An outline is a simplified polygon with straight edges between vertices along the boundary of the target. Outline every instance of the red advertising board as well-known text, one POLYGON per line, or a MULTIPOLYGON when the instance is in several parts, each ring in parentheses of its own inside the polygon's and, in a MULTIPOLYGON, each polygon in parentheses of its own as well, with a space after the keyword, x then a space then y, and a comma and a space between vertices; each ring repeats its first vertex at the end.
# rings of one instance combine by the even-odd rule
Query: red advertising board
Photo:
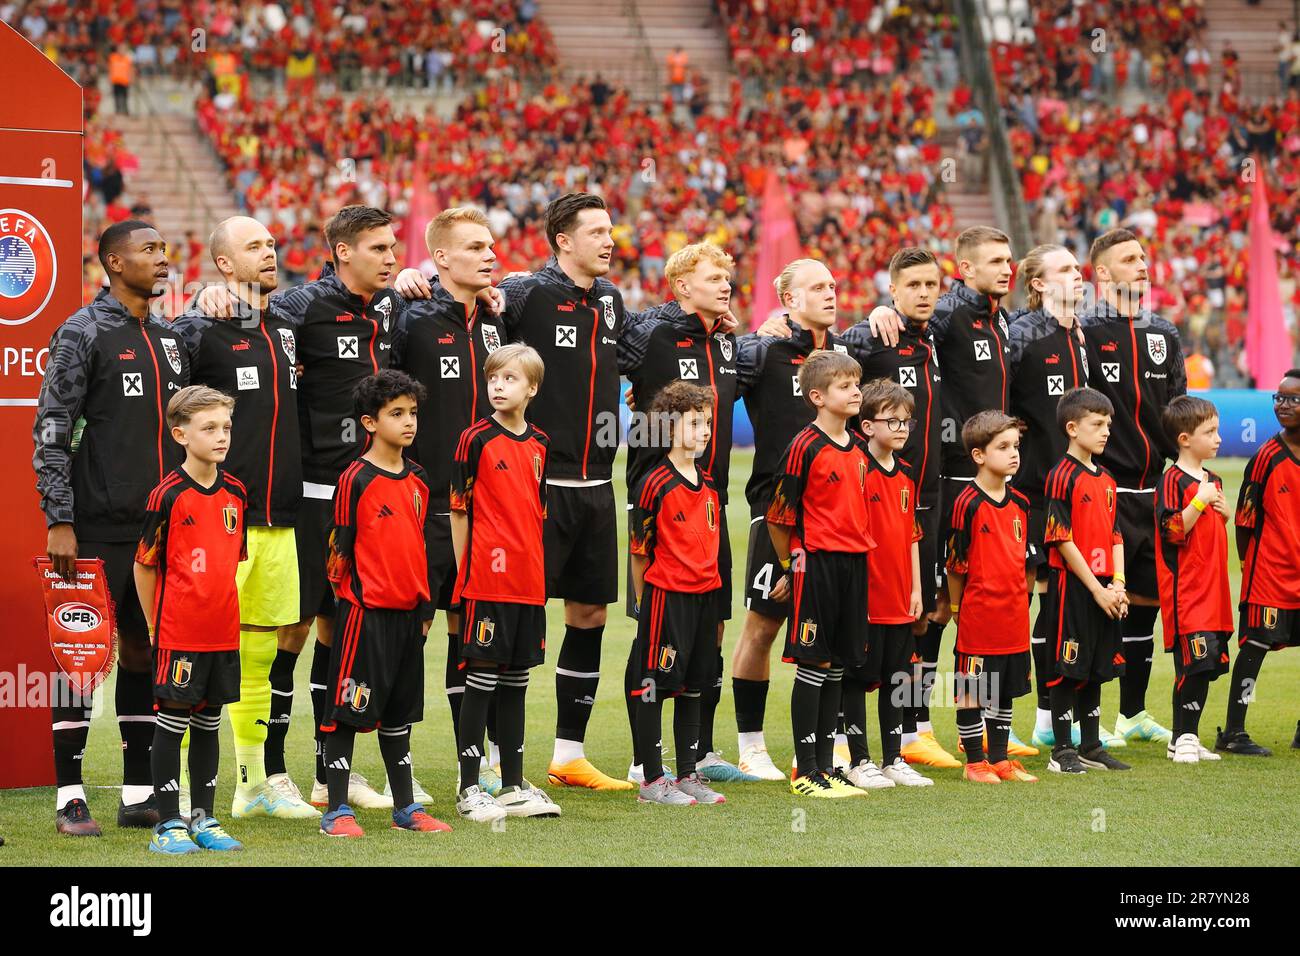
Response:
POLYGON ((44 608, 31 559, 45 551, 46 531, 34 486, 32 430, 36 403, 52 331, 81 305, 81 275, 83 118, 81 88, 15 30, 0 22, 0 122, 0 455, 0 499, 7 503, 0 543, 0 774, 0 788, 52 784, 53 778, 52 744, 46 690, 53 667, 43 616, 44 608))

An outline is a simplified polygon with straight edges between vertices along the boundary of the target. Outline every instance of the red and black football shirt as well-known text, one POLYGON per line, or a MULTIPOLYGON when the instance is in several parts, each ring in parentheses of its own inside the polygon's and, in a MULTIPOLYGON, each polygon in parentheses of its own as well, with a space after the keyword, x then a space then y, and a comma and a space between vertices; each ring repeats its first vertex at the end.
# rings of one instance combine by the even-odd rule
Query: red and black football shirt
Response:
POLYGON ((1047 511, 1045 537, 1051 567, 1065 570, 1066 564, 1055 545, 1070 541, 1078 548, 1091 571, 1098 577, 1111 577, 1115 573, 1113 548, 1117 544, 1122 544, 1122 537, 1117 527, 1116 482, 1107 470, 1095 462, 1091 469, 1067 453, 1048 473, 1045 489, 1047 511))
POLYGON ((1029 650, 1029 604, 1027 569, 1038 550, 1028 539, 1029 500, 1009 485, 1002 501, 995 501, 973 480, 955 498, 947 570, 965 576, 960 605, 956 650, 966 654, 1013 654, 1029 650))
MULTIPOLYGON (((1165 648, 1172 649, 1176 635, 1186 635, 1201 631, 1233 632, 1232 605, 1228 574, 1228 545, 1225 521, 1208 506, 1189 531, 1185 527, 1182 513, 1196 495, 1201 481, 1175 464, 1166 471, 1159 485, 1156 498, 1157 568, 1165 648)), ((1205 474, 1222 490, 1222 479, 1207 469, 1205 474)))
POLYGON ((548 435, 529 423, 522 434, 515 435, 491 417, 482 419, 463 432, 455 452, 450 493, 450 510, 467 514, 470 532, 458 573, 453 600, 458 603, 462 597, 479 600, 536 605, 546 604, 543 528, 546 511, 546 466, 549 443, 548 435))
POLYGON ((865 439, 850 430, 847 445, 838 445, 813 422, 798 433, 787 450, 782 473, 778 479, 767 517, 769 523, 793 527, 792 549, 798 547, 811 552, 823 551, 864 554, 876 546, 871 534, 866 491, 870 457, 865 439))
POLYGON ((1248 604, 1285 609, 1300 609, 1300 462, 1279 435, 1266 442, 1247 464, 1235 516, 1235 525, 1250 532, 1244 555, 1241 601, 1248 604))
POLYGON ((364 608, 412 610, 429 602, 424 526, 428 519, 430 494, 423 468, 408 459, 400 472, 390 472, 361 457, 346 468, 340 476, 334 493, 334 524, 330 538, 328 576, 338 596, 364 608))
POLYGON ((719 498, 710 474, 698 468, 696 482, 691 484, 671 463, 664 462, 650 471, 635 494, 629 547, 632 554, 647 557, 650 562, 645 574, 645 581, 663 590, 684 593, 703 593, 721 588, 718 560, 720 535, 719 498))
POLYGON ((245 522, 247 494, 244 484, 220 468, 214 485, 204 489, 180 467, 167 475, 148 497, 145 518, 134 561, 159 571, 152 616, 158 649, 197 651, 222 651, 239 649, 240 614, 236 576, 238 563, 247 557, 245 522))
POLYGON ((871 532, 877 546, 868 556, 870 589, 869 622, 881 624, 910 623, 913 619, 909 607, 913 583, 912 544, 922 539, 922 530, 915 516, 916 490, 911 465, 895 455, 892 469, 887 469, 870 454, 867 481, 868 508, 871 532))

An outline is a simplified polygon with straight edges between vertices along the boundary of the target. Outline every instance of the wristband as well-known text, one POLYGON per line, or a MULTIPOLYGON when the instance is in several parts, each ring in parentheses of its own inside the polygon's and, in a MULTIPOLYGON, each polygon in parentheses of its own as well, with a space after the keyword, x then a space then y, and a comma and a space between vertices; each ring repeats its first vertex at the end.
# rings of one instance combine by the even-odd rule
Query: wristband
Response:
POLYGON ((780 565, 783 571, 789 571, 791 564, 791 558, 788 557, 784 559, 779 559, 780 565))
POLYGON ((955 614, 959 613, 959 605, 953 602, 950 606, 950 611, 955 614))
POLYGON ((1207 503, 1202 501, 1199 497, 1194 497, 1190 503, 1197 511, 1203 513, 1207 507, 1207 503))
POLYGON ((1116 573, 1118 574, 1113 575, 1112 582, 1116 584, 1122 585, 1126 584, 1126 579, 1125 575, 1121 573, 1116 573))

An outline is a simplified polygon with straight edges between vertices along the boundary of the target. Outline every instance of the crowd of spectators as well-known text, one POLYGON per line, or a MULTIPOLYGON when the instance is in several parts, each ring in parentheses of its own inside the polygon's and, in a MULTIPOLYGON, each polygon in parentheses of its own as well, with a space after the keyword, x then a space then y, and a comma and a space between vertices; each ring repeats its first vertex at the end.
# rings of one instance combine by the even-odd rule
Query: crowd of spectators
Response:
POLYGON ((1090 240, 1112 226, 1127 226, 1142 236, 1151 268, 1153 307, 1180 326, 1200 384, 1243 384, 1238 364, 1248 315, 1246 298, 1251 192, 1256 175, 1266 180, 1272 226, 1280 238, 1278 264, 1284 313, 1294 332, 1300 304, 1300 91, 1261 98, 1240 95, 1235 56, 1230 45, 1216 72, 1202 41, 1204 21, 1197 2, 1165 3, 1121 2, 1108 12, 1103 4, 1051 4, 1039 8, 1032 44, 996 45, 993 55, 1011 146, 1037 240, 1065 242, 1084 259, 1090 240), (1108 31, 1100 50, 1092 32, 1098 28, 1108 31), (1114 94, 1127 88, 1142 95, 1123 97, 1114 94))
POLYGON ((209 97, 199 100, 198 121, 224 163, 240 208, 273 225, 290 278, 309 277, 324 259, 319 224, 345 202, 362 202, 389 207, 401 216, 408 207, 418 140, 430 142, 424 172, 440 206, 474 202, 487 210, 496 239, 501 271, 538 268, 548 255, 542 216, 547 201, 574 188, 604 195, 616 222, 615 278, 632 308, 662 301, 668 293, 661 269, 666 258, 687 242, 710 239, 738 259, 736 307, 743 312, 752 294, 756 217, 753 197, 761 197, 768 174, 785 180, 801 235, 814 254, 822 256, 840 280, 842 313, 861 316, 887 284, 887 260, 898 246, 912 241, 950 249, 952 215, 935 180, 940 158, 932 112, 933 90, 904 74, 842 88, 775 91, 771 102, 737 113, 679 119, 672 111, 633 103, 624 91, 602 84, 549 84, 530 96, 514 84, 489 84, 471 93, 446 123, 429 111, 398 111, 384 98, 243 99, 224 109, 209 97))

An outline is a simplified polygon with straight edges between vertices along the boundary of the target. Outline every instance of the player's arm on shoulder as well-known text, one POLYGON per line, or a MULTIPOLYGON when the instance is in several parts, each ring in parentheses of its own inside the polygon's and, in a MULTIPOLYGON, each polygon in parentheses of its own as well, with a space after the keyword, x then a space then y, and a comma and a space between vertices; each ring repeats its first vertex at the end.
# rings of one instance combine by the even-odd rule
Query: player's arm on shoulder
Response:
POLYGON ((683 315, 683 310, 674 299, 642 312, 626 312, 622 331, 617 344, 618 367, 621 374, 629 375, 638 370, 643 362, 653 334, 667 319, 683 315))
POLYGON ((760 377, 772 338, 752 331, 736 339, 736 367, 739 397, 748 394, 760 377))
POLYGON ((510 274, 502 279, 495 287, 504 298, 504 307, 500 314, 500 320, 506 331, 507 338, 512 342, 518 340, 528 298, 531 291, 539 281, 534 273, 510 274))
POLYGON ((315 297, 312 291, 306 283, 280 292, 275 293, 269 298, 281 318, 296 328, 304 324, 308 308, 315 297))
POLYGON ((871 322, 867 319, 853 325, 837 336, 840 341, 848 348, 850 356, 862 364, 882 348, 882 340, 873 332, 871 322))

